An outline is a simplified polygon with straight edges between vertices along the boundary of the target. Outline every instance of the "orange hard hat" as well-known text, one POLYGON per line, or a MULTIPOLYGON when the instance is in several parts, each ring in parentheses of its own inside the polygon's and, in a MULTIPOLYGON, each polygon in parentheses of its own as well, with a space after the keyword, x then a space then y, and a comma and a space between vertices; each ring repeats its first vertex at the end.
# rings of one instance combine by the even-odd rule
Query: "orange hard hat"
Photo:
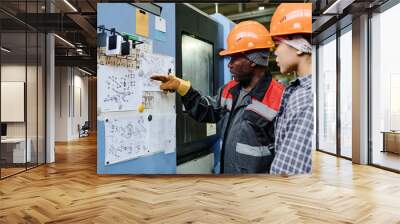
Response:
POLYGON ((274 47, 274 43, 271 37, 267 28, 258 22, 254 21, 245 21, 239 23, 232 29, 228 35, 227 40, 227 45, 228 45, 227 49, 223 50, 219 53, 221 56, 225 56, 247 51, 259 49, 265 49, 274 47))
POLYGON ((281 3, 277 8, 271 20, 270 26, 271 36, 281 36, 295 34, 312 34, 312 3, 281 3))

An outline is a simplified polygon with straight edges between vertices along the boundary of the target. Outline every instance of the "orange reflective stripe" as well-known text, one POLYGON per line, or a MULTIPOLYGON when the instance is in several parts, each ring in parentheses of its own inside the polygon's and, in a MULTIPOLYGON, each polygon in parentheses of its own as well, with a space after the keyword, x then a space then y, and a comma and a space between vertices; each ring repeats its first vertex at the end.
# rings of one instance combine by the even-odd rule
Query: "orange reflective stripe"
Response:
POLYGON ((232 80, 228 82, 225 86, 222 92, 222 97, 227 98, 232 98, 232 96, 229 91, 232 88, 236 85, 238 84, 238 82, 234 80, 232 80))
POLYGON ((279 83, 275 80, 272 80, 264 97, 262 101, 263 104, 276 111, 278 111, 280 106, 283 94, 285 89, 283 85, 279 83))
MULTIPOLYGON (((257 101, 256 99, 252 98, 252 103, 246 107, 247 110, 251 110, 255 112, 269 120, 272 120, 276 115, 279 109, 284 91, 284 86, 276 81, 277 80, 272 80, 261 102, 257 101)), ((228 91, 239 83, 233 80, 227 83, 223 89, 221 99, 221 106, 225 107, 230 110, 232 106, 232 94, 228 91)))
POLYGON ((221 106, 225 107, 229 110, 231 110, 232 104, 232 98, 233 98, 232 94, 228 91, 232 88, 238 84, 238 82, 233 80, 231 80, 231 81, 227 83, 223 89, 221 99, 221 103, 220 101, 221 106))
POLYGON ((284 91, 284 86, 280 84, 276 81, 272 80, 266 92, 262 101, 262 102, 258 101, 257 99, 253 97, 252 99, 252 103, 247 106, 246 109, 254 112, 270 121, 272 121, 275 117, 276 116, 279 109, 284 91))

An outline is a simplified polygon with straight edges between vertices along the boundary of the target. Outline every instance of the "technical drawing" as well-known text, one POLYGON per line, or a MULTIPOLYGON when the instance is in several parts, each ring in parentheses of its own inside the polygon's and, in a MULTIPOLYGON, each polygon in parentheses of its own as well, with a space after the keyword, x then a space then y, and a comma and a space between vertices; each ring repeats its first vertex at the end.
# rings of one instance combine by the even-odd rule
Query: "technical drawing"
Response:
POLYGON ((153 109, 154 102, 154 98, 155 98, 153 94, 150 92, 144 92, 143 99, 144 105, 146 110, 147 109, 153 109))
POLYGON ((98 72, 99 96, 98 100, 100 107, 103 112, 113 111, 117 111, 136 110, 138 105, 142 102, 142 89, 141 80, 137 73, 137 70, 133 70, 123 67, 115 67, 102 65, 98 65, 98 72))
POLYGON ((105 132, 106 138, 105 143, 105 161, 106 165, 108 165, 136 158, 144 155, 150 153, 147 141, 149 129, 148 123, 146 115, 135 115, 130 117, 122 118, 109 118, 105 120, 105 132))
POLYGON ((143 53, 139 59, 139 74, 143 79, 143 85, 144 91, 161 91, 159 87, 161 82, 152 80, 149 78, 154 75, 160 75, 175 74, 175 61, 173 57, 163 55, 151 54, 143 53))
POLYGON ((136 50, 131 53, 130 57, 136 59, 134 64, 138 67, 127 66, 128 62, 123 61, 124 59, 117 56, 110 57, 101 55, 98 59, 98 101, 100 114, 106 112, 103 118, 105 125, 105 165, 110 165, 150 155, 161 152, 168 153, 176 152, 176 122, 175 93, 165 93, 159 89, 160 82, 150 80, 150 76, 155 75, 173 75, 175 72, 175 61, 173 57, 149 53, 152 47, 152 42, 147 42, 147 44, 136 50), (145 111, 138 111, 138 106, 144 104, 145 111))

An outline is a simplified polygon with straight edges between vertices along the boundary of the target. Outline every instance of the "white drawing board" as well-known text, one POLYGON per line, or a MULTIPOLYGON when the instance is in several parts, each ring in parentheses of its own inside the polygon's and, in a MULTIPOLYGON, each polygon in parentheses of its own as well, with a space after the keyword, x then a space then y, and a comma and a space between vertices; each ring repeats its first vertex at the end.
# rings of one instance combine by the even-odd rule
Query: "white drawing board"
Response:
POLYGON ((24 111, 25 89, 24 82, 1 82, 1 122, 24 122, 24 111))

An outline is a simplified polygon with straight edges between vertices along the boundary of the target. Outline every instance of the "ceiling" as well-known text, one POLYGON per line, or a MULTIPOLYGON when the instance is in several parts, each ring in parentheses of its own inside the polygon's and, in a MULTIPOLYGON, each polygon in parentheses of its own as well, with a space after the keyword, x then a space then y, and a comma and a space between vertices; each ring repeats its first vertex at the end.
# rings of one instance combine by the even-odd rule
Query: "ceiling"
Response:
MULTIPOLYGON (((82 67, 92 71, 96 71, 96 35, 97 19, 96 4, 102 2, 118 2, 114 0, 48 0, 47 6, 45 0, 0 0, 0 19, 3 32, 10 32, 3 38, 7 38, 3 43, 9 42, 8 48, 15 49, 14 53, 17 58, 26 55, 35 54, 36 48, 33 44, 27 44, 27 52, 24 51, 25 47, 25 41, 20 39, 18 32, 28 29, 33 32, 55 32, 60 38, 55 38, 56 65, 73 65, 82 67), (12 40, 18 40, 11 44, 12 40), (75 45, 73 48, 71 44, 75 45)), ((261 2, 233 3, 192 3, 193 6, 208 14, 213 14, 217 11, 237 23, 244 20, 256 20, 268 27, 271 17, 277 5, 282 1, 272 0, 261 2)), ((305 2, 301 0, 293 0, 289 2, 305 2)))
MULTIPOLYGON (((234 22, 237 23, 246 20, 254 20, 259 22, 269 28, 269 23, 274 12, 276 8, 280 3, 282 1, 265 1, 261 2, 236 3, 190 3, 195 7, 204 12, 208 14, 213 14, 217 12, 226 16, 234 22)), ((291 2, 304 2, 304 0, 292 0, 291 2)))
POLYGON ((226 16, 234 15, 236 14, 254 11, 258 11, 258 7, 262 7, 263 6, 266 8, 274 8, 278 5, 277 4, 267 3, 191 3, 191 5, 192 5, 208 14, 212 14, 217 12, 216 11, 217 9, 219 14, 220 13, 226 16))
MULTIPOLYGON (((31 43, 33 36, 28 34, 25 44, 25 35, 20 33, 31 32, 53 32, 59 35, 63 39, 55 38, 56 52, 56 63, 60 65, 72 65, 85 67, 96 72, 96 37, 97 19, 96 4, 102 2, 122 2, 115 0, 47 0, 47 5, 45 0, 0 0, 0 25, 3 35, 2 45, 15 50, 15 56, 22 55, 27 55, 34 54, 38 50, 35 44, 36 40, 31 43), (23 51, 26 45, 28 50, 23 51)), ((195 2, 190 4, 207 14, 221 13, 233 21, 237 23, 244 20, 255 20, 263 24, 268 28, 271 17, 277 7, 282 1, 277 0, 251 1, 244 3, 237 2, 237 0, 232 0, 232 3, 203 3, 195 2)), ((336 0, 285 0, 285 2, 313 2, 313 18, 314 36, 319 34, 344 15, 323 15, 323 11, 333 4, 336 0)), ((381 4, 388 0, 344 0, 351 2, 350 6, 345 9, 354 14, 365 11, 369 7, 381 4)))
POLYGON ((18 61, 24 60, 25 57, 30 58, 37 56, 36 51, 41 50, 42 46, 37 46, 35 37, 37 33, 48 32, 53 32, 62 38, 55 37, 55 43, 56 65, 71 65, 71 61, 75 65, 94 72, 96 71, 96 28, 97 24, 96 9, 96 4, 101 1, 87 0, 47 0, 47 5, 45 0, 0 0, 0 22, 2 33, 2 45, 12 50, 7 56, 9 60, 18 61))

